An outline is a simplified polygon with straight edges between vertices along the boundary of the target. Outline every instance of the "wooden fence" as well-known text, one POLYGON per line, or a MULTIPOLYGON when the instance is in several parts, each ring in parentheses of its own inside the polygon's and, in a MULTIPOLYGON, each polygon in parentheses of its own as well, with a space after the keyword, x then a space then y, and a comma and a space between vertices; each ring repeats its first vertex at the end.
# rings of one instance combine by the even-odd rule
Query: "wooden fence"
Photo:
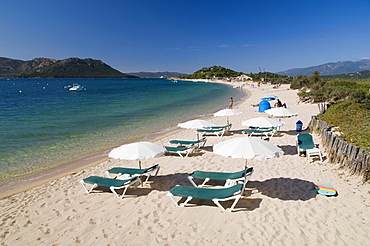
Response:
POLYGON ((329 103, 320 103, 319 105, 318 103, 319 113, 321 114, 325 113, 325 111, 329 108, 331 104, 329 103))
POLYGON ((332 162, 339 163, 341 167, 346 167, 350 170, 352 174, 357 174, 363 176, 363 181, 365 182, 370 179, 370 153, 356 146, 346 143, 346 141, 340 139, 331 131, 330 126, 325 121, 317 120, 316 116, 313 116, 309 124, 310 128, 311 129, 320 133, 322 141, 322 145, 328 155, 329 162, 334 163, 332 162))

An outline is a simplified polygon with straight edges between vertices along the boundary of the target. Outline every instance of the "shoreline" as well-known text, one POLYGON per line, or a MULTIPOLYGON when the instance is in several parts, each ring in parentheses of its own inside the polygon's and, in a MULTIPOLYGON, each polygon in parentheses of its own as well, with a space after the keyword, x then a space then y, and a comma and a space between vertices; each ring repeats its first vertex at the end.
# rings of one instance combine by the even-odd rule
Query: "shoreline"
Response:
MULTIPOLYGON (((31 189, 58 178, 78 172, 86 168, 97 165, 100 163, 108 160, 108 153, 113 149, 111 148, 92 153, 82 158, 74 160, 56 167, 40 171, 30 174, 15 178, 16 179, 0 181, 0 200, 21 192, 31 189)), ((145 136, 140 138, 135 139, 135 141, 158 141, 183 130, 174 126, 145 136)), ((248 90, 244 90, 244 95, 239 101, 235 102, 235 107, 246 101, 250 97, 250 93, 248 90)), ((206 81, 212 83, 220 83, 232 86, 231 83, 224 81, 206 81)), ((199 117, 199 119, 210 119, 212 116, 207 116, 199 117)))
MULTIPOLYGON (((1 214, 0 235, 3 245, 77 245, 214 245, 367 245, 370 240, 370 184, 362 184, 362 177, 351 175, 338 164, 329 162, 327 155, 323 152, 323 161, 317 158, 310 162, 303 156, 297 155, 296 142, 296 120, 302 120, 305 129, 312 116, 318 114, 317 104, 298 103, 296 99, 297 90, 292 90, 285 84, 275 91, 268 84, 260 87, 243 88, 251 92, 249 97, 234 107, 243 113, 229 118, 233 125, 230 133, 220 137, 208 135, 206 145, 200 151, 185 158, 175 155, 169 155, 143 160, 142 167, 148 167, 156 163, 160 164, 160 170, 157 176, 151 178, 145 186, 134 189, 129 189, 123 199, 119 199, 107 188, 97 188, 87 195, 78 182, 92 175, 104 176, 105 171, 118 166, 138 168, 138 161, 109 159, 78 171, 0 200, 0 205, 3 209, 1 214), (271 143, 280 147, 285 153, 279 158, 260 160, 248 160, 248 166, 254 168, 254 172, 247 185, 243 196, 237 204, 233 212, 223 212, 211 201, 192 199, 186 207, 176 207, 167 196, 168 192, 177 185, 191 186, 187 176, 197 170, 216 172, 235 172, 244 168, 245 160, 232 158, 214 154, 212 146, 223 141, 236 137, 241 137, 242 122, 248 119, 268 116, 250 105, 259 102, 261 97, 268 94, 275 94, 292 110, 299 114, 295 117, 282 119, 286 124, 270 139, 271 143), (317 194, 313 183, 329 183, 338 191, 338 195, 329 197, 317 194)), ((194 140, 195 131, 188 129, 178 129, 153 141, 162 145, 172 139, 194 140)), ((224 124, 227 119, 223 117, 210 117, 216 125, 224 124)), ((313 133, 314 143, 320 144, 321 140, 319 136, 313 133)), ((230 207, 232 202, 220 202, 226 207, 230 207)))

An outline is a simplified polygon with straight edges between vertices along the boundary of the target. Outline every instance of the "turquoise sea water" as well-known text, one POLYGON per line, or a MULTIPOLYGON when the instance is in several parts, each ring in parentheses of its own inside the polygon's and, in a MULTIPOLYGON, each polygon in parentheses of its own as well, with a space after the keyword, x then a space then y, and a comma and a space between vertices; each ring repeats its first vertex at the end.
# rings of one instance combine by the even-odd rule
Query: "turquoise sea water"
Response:
POLYGON ((111 148, 165 130, 174 129, 178 123, 210 114, 228 105, 229 98, 233 97, 237 100, 243 96, 243 92, 223 84, 183 81, 175 83, 165 79, 0 79, 0 181, 10 179, 61 165, 86 156, 95 152, 111 148), (87 91, 79 92, 71 92, 63 87, 74 83, 78 83, 86 87, 87 91))

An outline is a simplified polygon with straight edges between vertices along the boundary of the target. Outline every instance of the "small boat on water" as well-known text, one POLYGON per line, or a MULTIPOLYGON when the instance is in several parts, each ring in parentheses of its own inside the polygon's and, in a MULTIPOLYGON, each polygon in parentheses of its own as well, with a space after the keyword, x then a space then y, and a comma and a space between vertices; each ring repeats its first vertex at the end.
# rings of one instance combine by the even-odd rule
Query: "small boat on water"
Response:
POLYGON ((76 83, 75 82, 71 88, 69 88, 69 91, 72 91, 79 92, 87 89, 83 87, 85 86, 80 85, 76 83))

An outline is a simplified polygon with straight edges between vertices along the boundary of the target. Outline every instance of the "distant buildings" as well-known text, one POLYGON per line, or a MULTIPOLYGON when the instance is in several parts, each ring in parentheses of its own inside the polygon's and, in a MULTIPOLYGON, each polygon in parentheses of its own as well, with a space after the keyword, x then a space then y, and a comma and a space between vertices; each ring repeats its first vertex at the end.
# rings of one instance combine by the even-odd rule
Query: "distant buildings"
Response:
POLYGON ((235 78, 235 81, 240 81, 244 82, 250 80, 254 80, 252 78, 244 74, 242 75, 241 75, 235 78))

